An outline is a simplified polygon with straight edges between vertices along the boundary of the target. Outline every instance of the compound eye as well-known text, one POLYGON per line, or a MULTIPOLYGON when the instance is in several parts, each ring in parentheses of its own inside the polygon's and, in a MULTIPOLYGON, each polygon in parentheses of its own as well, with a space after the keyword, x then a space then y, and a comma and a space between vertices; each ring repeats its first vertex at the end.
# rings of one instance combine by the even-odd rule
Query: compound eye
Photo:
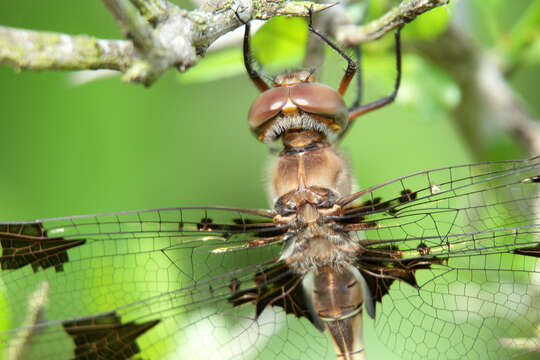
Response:
POLYGON ((303 111, 317 115, 323 115, 335 119, 336 123, 341 127, 345 126, 347 119, 347 108, 342 96, 334 89, 326 85, 319 83, 303 83, 290 88, 290 98, 295 105, 303 111))
POLYGON ((248 117, 250 127, 253 130, 259 127, 267 121, 276 116, 281 110, 286 103, 288 98, 288 88, 282 87, 275 87, 264 92, 255 100, 250 109, 248 117))

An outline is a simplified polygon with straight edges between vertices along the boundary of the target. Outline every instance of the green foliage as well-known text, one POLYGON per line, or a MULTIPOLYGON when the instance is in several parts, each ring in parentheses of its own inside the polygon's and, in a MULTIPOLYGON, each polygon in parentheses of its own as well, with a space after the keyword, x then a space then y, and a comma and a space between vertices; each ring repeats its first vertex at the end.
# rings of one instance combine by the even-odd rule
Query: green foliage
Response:
MULTIPOLYGON (((275 17, 266 22, 251 38, 252 51, 255 64, 259 63, 268 73, 279 72, 289 68, 298 68, 301 64, 304 57, 308 35, 305 19, 301 18, 281 17, 275 17)), ((194 83, 207 82, 244 74, 244 69, 241 45, 233 48, 209 53, 194 67, 186 73, 179 76, 181 83, 194 83)), ((427 40, 435 38, 443 32, 447 27, 450 15, 448 7, 440 7, 424 14, 419 18, 406 26, 403 36, 406 40, 427 40)), ((359 22, 368 14, 370 19, 380 16, 389 8, 391 4, 377 1, 367 2, 353 3, 347 10, 349 15, 354 21, 359 22)), ((384 40, 369 45, 374 53, 378 55, 393 51, 393 40, 389 37, 385 37, 384 40)), ((393 67, 389 64, 389 68, 382 70, 387 71, 393 67)))
POLYGON ((481 49, 491 54, 495 55, 510 82, 524 99, 533 114, 540 112, 540 103, 538 103, 536 94, 539 72, 537 67, 540 62, 540 1, 534 0, 525 0, 512 2, 500 0, 470 0, 461 5, 459 22, 462 29, 467 35, 474 39, 474 43, 481 49))
POLYGON ((539 37, 521 53, 520 62, 523 65, 529 66, 538 65, 540 62, 540 37, 539 37))
MULTIPOLYGON (((266 22, 251 38, 252 52, 256 61, 263 65, 265 69, 271 71, 299 65, 304 57, 307 38, 307 28, 304 18, 275 17, 266 22)), ((185 74, 180 75, 180 82, 188 83, 206 82, 243 74, 245 72, 241 45, 231 49, 227 49, 210 53, 202 59, 199 64, 191 69, 185 74)))
POLYGON ((191 68, 188 72, 179 76, 180 83, 188 83, 207 82, 241 74, 245 71, 242 59, 242 51, 238 48, 231 49, 227 49, 206 55, 196 66, 191 68))
POLYGON ((256 33, 252 40, 253 54, 258 61, 266 66, 271 64, 290 65, 301 62, 304 56, 307 39, 307 28, 305 20, 302 18, 276 17, 266 22, 264 26, 256 33))
MULTIPOLYGON (((171 72, 149 89, 119 83, 118 78, 95 82, 74 88, 69 86, 65 74, 51 72, 15 74, 11 69, 0 69, 0 81, 3 85, 0 103, 5 124, 0 156, 9 173, 0 180, 2 220, 13 220, 152 207, 190 205, 223 205, 245 207, 267 207, 262 178, 266 148, 250 135, 245 118, 251 102, 258 93, 248 81, 243 68, 240 45, 232 49, 211 53, 186 74, 178 76, 171 72), (177 79, 191 81, 199 83, 179 86, 177 79), (242 75, 236 79, 218 80, 236 74, 242 75)), ((472 162, 449 113, 460 97, 455 84, 437 65, 409 52, 405 47, 403 85, 395 104, 356 120, 355 128, 344 139, 344 147, 362 188, 421 169, 472 162)), ((76 6, 69 0, 59 0, 54 3, 26 1, 4 2, 0 5, 0 23, 6 25, 112 37, 120 35, 114 22, 99 2, 82 2, 76 6)), ((275 19, 267 23, 253 38, 254 53, 265 68, 292 66, 301 62, 307 36, 305 19, 275 19)), ((527 11, 509 28, 498 24, 499 38, 496 50, 508 48, 512 58, 519 56, 528 64, 538 63, 540 47, 536 14, 538 1, 533 1, 527 11)), ((388 34, 384 39, 367 45, 365 58, 366 95, 372 100, 390 93, 395 77, 395 65, 392 36, 388 34)), ((427 39, 446 25, 448 9, 442 8, 421 15, 404 30, 404 42, 419 38, 427 39)), ((489 12, 499 13, 518 6, 522 2, 489 1, 481 0, 478 18, 489 12)), ((338 58, 335 66, 329 62, 323 71, 331 76, 333 87, 337 84, 344 68, 344 60, 338 58)), ((398 1, 372 1, 369 19, 373 19, 398 1)), ((3 307, 0 287, 0 307, 5 319, 10 319, 9 313, 22 310, 3 307)), ((371 345, 378 341, 373 332, 365 331, 371 345)), ((529 93, 536 94, 534 79, 530 78, 529 93)), ((8 320, 2 320, 0 330, 9 327, 8 320)), ((89 277, 91 283, 102 281, 102 277, 89 277)), ((510 151, 501 145, 502 156, 510 151)), ((470 34, 476 35, 477 27, 471 27, 470 34)), ((105 299, 101 305, 106 309, 110 305, 105 299)), ((487 47, 488 41, 479 41, 480 45, 487 47)))
MULTIPOLYGON (((437 66, 427 61, 423 57, 413 54, 405 54, 402 59, 403 63, 402 80, 396 103, 417 114, 418 121, 432 122, 444 119, 451 110, 460 103, 461 95, 460 88, 450 76, 437 66)), ((382 53, 371 52, 363 57, 364 88, 365 98, 364 103, 374 100, 391 92, 393 88, 396 74, 395 65, 395 56, 392 48, 382 53)), ((346 97, 347 103, 352 103, 356 91, 350 90, 346 97)), ((328 80, 327 82, 332 84, 336 81, 328 80)))
POLYGON ((421 120, 431 121, 442 118, 452 109, 459 104, 461 97, 460 88, 449 75, 436 66, 428 62, 420 56, 409 54, 404 59, 404 72, 406 76, 400 91, 397 101, 409 107, 412 107, 421 114, 421 120))
POLYGON ((405 26, 403 29, 403 37, 407 39, 407 41, 414 40, 431 40, 441 35, 447 29, 451 14, 451 10, 448 6, 443 7, 441 6, 423 14, 418 18, 405 26))
POLYGON ((501 44, 506 47, 510 57, 515 61, 523 65, 533 65, 540 62, 540 2, 536 1, 531 3, 512 28, 507 34, 501 36, 501 44))
POLYGON ((393 6, 397 5, 397 2, 392 3, 391 1, 372 1, 364 0, 363 3, 367 3, 368 7, 368 13, 367 15, 369 19, 377 18, 378 17, 382 15, 387 11, 393 6))
POLYGON ((517 66, 530 66, 540 62, 540 1, 519 2, 517 12, 514 7, 509 7, 507 1, 493 0, 488 1, 490 6, 486 6, 486 1, 476 0, 470 3, 470 21, 468 29, 471 34, 486 44, 497 53, 503 56, 508 69, 513 69, 517 66), (503 22, 508 22, 510 26, 502 26, 503 22))

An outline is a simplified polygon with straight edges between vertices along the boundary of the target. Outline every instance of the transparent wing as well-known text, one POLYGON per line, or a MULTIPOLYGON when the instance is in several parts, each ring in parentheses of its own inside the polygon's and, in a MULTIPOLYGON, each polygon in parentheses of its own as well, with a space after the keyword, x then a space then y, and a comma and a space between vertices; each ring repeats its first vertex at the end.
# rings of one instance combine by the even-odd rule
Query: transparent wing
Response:
MULTIPOLYGON (((298 359, 331 359, 336 357, 325 336, 313 325, 295 285, 300 281, 276 260, 288 229, 272 224, 273 212, 210 208, 184 208, 84 217, 76 217, 21 224, 1 224, 2 302, 7 305, 0 326, 11 330, 0 334, 0 344, 9 349, 27 349, 26 358, 71 358, 99 354, 98 358, 142 356, 151 358, 298 359), (43 314, 35 314, 46 322, 26 328, 28 298, 50 302, 43 314)), ((397 179, 353 195, 341 202, 345 209, 343 216, 327 218, 362 244, 357 266, 369 282, 376 304, 375 333, 399 357, 421 359, 501 359, 531 353, 537 344, 535 329, 539 320, 538 239, 537 193, 539 160, 522 161, 480 164, 426 171, 397 179)))
POLYGON ((363 243, 364 249, 359 256, 359 267, 371 281, 373 293, 379 302, 374 326, 377 334, 394 352, 405 358, 424 359, 503 359, 527 355, 537 359, 540 346, 540 264, 539 258, 540 210, 539 191, 540 159, 534 158, 526 161, 512 161, 461 166, 425 171, 397 179, 354 195, 343 201, 347 208, 343 217, 334 217, 347 230, 364 229, 356 232, 357 239, 363 243))
MULTIPOLYGON (((281 236, 288 229, 272 224, 272 211, 211 208, 179 208, 53 219, 24 223, 0 223, 0 243, 2 247, 0 281, 1 324, 0 349, 7 359, 49 359, 126 358, 140 356, 147 358, 180 358, 201 359, 207 357, 226 359, 256 358, 271 341, 273 353, 279 354, 286 345, 298 352, 309 352, 302 339, 324 336, 307 322, 287 318, 281 308, 276 308, 256 318, 254 305, 237 306, 229 299, 240 290, 262 286, 255 282, 256 274, 274 264, 280 249, 281 236)), ((311 350, 324 355, 326 348, 311 350)))

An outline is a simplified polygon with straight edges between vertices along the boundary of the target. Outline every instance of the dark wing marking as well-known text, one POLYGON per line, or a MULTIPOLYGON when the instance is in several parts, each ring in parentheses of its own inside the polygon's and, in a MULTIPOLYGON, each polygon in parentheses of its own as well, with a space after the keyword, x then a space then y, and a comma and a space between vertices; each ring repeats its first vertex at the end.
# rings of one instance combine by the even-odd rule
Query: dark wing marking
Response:
POLYGON ((298 275, 293 273, 285 263, 280 262, 275 265, 256 274, 255 279, 256 286, 240 291, 233 291, 233 295, 228 300, 235 306, 239 306, 248 303, 253 303, 255 306, 255 315, 257 319, 268 306, 274 306, 283 308, 287 314, 292 314, 299 318, 304 317, 308 319, 311 323, 322 331, 323 329, 310 310, 302 286, 302 278, 298 275))
POLYGON ((381 302, 384 295, 388 293, 392 284, 395 280, 401 281, 415 288, 418 288, 415 272, 421 269, 430 269, 433 264, 441 264, 446 260, 442 258, 432 257, 413 259, 402 259, 402 254, 396 246, 383 246, 376 249, 365 249, 359 254, 355 265, 362 274, 369 287, 373 302, 381 302))
MULTIPOLYGON (((258 286, 254 283, 255 274, 273 262, 280 250, 279 238, 288 228, 272 223, 272 212, 217 208, 180 208, 51 219, 28 223, 5 223, 1 225, 11 233, 22 227, 43 244, 50 244, 60 238, 69 242, 86 241, 80 245, 69 249, 69 259, 63 263, 63 271, 39 267, 38 271, 32 271, 30 266, 15 268, 3 268, 0 272, 0 301, 2 305, 0 324, 9 324, 11 330, 0 333, 0 352, 13 350, 17 343, 29 343, 27 358, 62 359, 73 357, 73 342, 63 329, 62 322, 79 323, 114 310, 124 324, 143 324, 160 320, 158 324, 134 340, 141 350, 141 357, 159 358, 177 351, 185 358, 195 359, 203 356, 189 345, 198 327, 224 321, 240 326, 244 321, 253 328, 264 329, 255 319, 255 309, 251 304, 235 307, 226 300, 232 295, 231 283, 237 292, 258 286), (27 329, 25 309, 34 290, 42 282, 49 283, 48 305, 44 309, 40 324, 35 322, 27 329), (182 350, 175 349, 177 343, 185 344, 182 350)), ((220 334, 219 338, 224 344, 239 342, 242 338, 239 326, 238 331, 220 334)), ((245 349, 238 350, 232 358, 248 357, 245 349)), ((290 340, 283 340, 277 347, 285 347, 290 340)), ((225 354, 230 346, 214 352, 225 354)), ((29 265, 38 264, 39 260, 31 261, 29 265)), ((304 342, 302 352, 308 351, 304 342)), ((257 338, 265 338, 261 332, 257 338)))
MULTIPOLYGON (((245 212, 230 209, 184 208, 43 221, 48 236, 74 240, 86 239, 85 244, 69 249, 69 259, 60 273, 48 268, 33 273, 29 267, 0 271, 1 291, 6 306, 0 324, 11 320, 14 328, 22 326, 20 305, 27 302, 26 296, 40 280, 51 282, 50 308, 45 312, 46 322, 32 327, 36 332, 31 358, 66 358, 73 354, 73 343, 58 321, 109 312, 112 308, 123 322, 139 324, 160 320, 158 324, 137 339, 143 357, 158 358, 173 354, 175 358, 208 358, 247 359, 272 354, 276 358, 321 358, 333 353, 327 341, 303 314, 307 307, 299 298, 280 297, 277 293, 297 294, 296 278, 287 280, 287 270, 274 268, 281 237, 287 228, 271 224, 272 212, 245 212), (284 309, 300 319, 285 318, 284 309), (209 338, 220 346, 209 346, 209 338)), ((540 267, 536 257, 512 254, 538 245, 538 217, 533 203, 537 198, 538 160, 480 164, 426 171, 383 184, 345 199, 347 210, 342 217, 327 218, 356 238, 364 250, 359 254, 358 269, 372 275, 371 286, 379 300, 375 330, 386 345, 403 358, 446 359, 508 358, 528 352, 503 348, 496 339, 530 337, 540 318, 538 299, 540 284, 529 275, 537 274, 540 267)), ((18 330, 0 333, 0 346, 9 347, 18 330)))
POLYGON ((352 223, 350 219, 363 219, 362 216, 366 214, 371 214, 381 212, 385 212, 391 215, 395 214, 399 211, 397 208, 400 204, 404 204, 416 200, 418 194, 417 192, 413 192, 409 189, 403 189, 398 196, 385 201, 380 197, 374 197, 359 204, 345 207, 343 211, 344 215, 335 219, 341 223, 352 223))
POLYGON ((338 227, 351 232, 364 247, 359 256, 358 269, 375 277, 367 280, 375 291, 373 296, 380 301, 377 311, 375 326, 377 337, 402 358, 473 359, 505 359, 529 354, 532 348, 518 347, 519 339, 535 337, 534 332, 540 322, 540 261, 537 256, 540 236, 540 190, 539 185, 540 157, 524 161, 513 161, 468 165, 424 171, 396 179, 353 195, 341 201, 346 207, 344 215, 330 218, 338 227), (515 340, 513 348, 503 346, 502 338, 515 340))
POLYGON ((63 271, 63 264, 69 261, 67 250, 85 244, 85 239, 72 240, 68 241, 61 237, 57 237, 49 238, 41 223, 31 223, 29 224, 8 224, 0 225, 0 245, 2 249, 2 253, 0 257, 0 266, 2 270, 8 270, 18 269, 30 265, 35 273, 40 267, 44 270, 50 267, 54 267, 56 272, 63 271))
POLYGON ((108 314, 104 314, 87 319, 79 320, 64 321, 62 325, 66 332, 72 337, 75 347, 74 360, 87 360, 94 359, 98 360, 121 359, 128 359, 141 352, 135 340, 141 335, 159 323, 159 320, 149 321, 145 323, 137 324, 134 322, 122 323, 119 316, 113 312, 108 314))
MULTIPOLYGON (((210 358, 241 359, 258 358, 258 354, 264 351, 300 358, 300 354, 314 358, 332 353, 323 335, 306 321, 297 325, 293 331, 285 327, 288 322, 285 313, 276 307, 269 306, 263 314, 255 315, 255 308, 248 301, 240 306, 227 301, 245 290, 254 291, 257 285, 254 280, 257 274, 271 272, 275 265, 274 260, 239 269, 227 274, 223 274, 212 279, 147 298, 119 307, 110 312, 60 322, 48 321, 36 325, 27 358, 54 359, 72 358, 75 350, 79 359, 95 358, 96 352, 108 355, 107 349, 124 346, 123 351, 141 349, 140 355, 145 358, 158 359, 166 357, 175 358, 203 359, 210 358), (314 348, 310 342, 313 338, 320 343, 314 348), (269 344, 273 334, 278 334, 269 344)), ((26 329, 15 329, 10 332, 0 333, 0 347, 10 347, 13 341, 24 335, 26 329)))
POLYGON ((540 244, 539 244, 532 246, 528 247, 518 248, 513 251, 516 254, 524 255, 529 256, 540 258, 540 244))
POLYGON ((460 257, 472 254, 502 253, 537 244, 536 236, 539 232, 540 214, 538 214, 536 201, 540 201, 538 182, 534 180, 540 171, 540 158, 524 161, 513 161, 468 165, 425 171, 391 181, 349 197, 357 199, 362 194, 369 198, 357 205, 349 203, 342 216, 332 216, 327 219, 337 222, 344 231, 363 230, 369 242, 364 246, 372 249, 397 245, 402 254, 401 259, 416 257, 460 257), (419 251, 420 246, 424 247, 424 251, 419 251), (392 199, 392 193, 398 195, 392 199), (385 197, 390 199, 382 202, 385 197))

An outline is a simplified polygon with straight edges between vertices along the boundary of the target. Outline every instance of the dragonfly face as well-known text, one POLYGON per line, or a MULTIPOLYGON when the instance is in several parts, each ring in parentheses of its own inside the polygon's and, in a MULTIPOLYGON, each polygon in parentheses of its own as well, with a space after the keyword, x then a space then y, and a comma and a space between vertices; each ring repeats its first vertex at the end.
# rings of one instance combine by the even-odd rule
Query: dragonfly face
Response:
MULTIPOLYGON (((255 108, 252 127, 263 141, 279 141, 283 148, 274 165, 271 180, 272 210, 256 210, 209 207, 190 207, 61 218, 33 222, 0 224, 0 277, 6 310, 2 315, 11 329, 0 334, 0 343, 8 358, 70 359, 189 358, 257 359, 261 358, 306 359, 337 358, 358 359, 370 354, 362 339, 363 325, 374 322, 375 333, 392 351, 404 358, 445 359, 497 359, 530 354, 530 348, 510 348, 501 339, 532 339, 525 343, 535 345, 534 329, 540 319, 539 282, 533 277, 538 271, 538 192, 540 159, 459 166, 420 172, 353 193, 352 176, 346 161, 335 148, 332 131, 344 131, 343 106, 333 97, 329 106, 306 107, 290 91, 260 102, 281 105, 255 108), (20 309, 41 302, 32 316, 20 309)), ((282 81, 282 89, 300 84, 282 81)), ((372 108, 366 107, 349 112, 356 115, 372 108)), ((337 92, 346 90, 348 74, 337 92)))

